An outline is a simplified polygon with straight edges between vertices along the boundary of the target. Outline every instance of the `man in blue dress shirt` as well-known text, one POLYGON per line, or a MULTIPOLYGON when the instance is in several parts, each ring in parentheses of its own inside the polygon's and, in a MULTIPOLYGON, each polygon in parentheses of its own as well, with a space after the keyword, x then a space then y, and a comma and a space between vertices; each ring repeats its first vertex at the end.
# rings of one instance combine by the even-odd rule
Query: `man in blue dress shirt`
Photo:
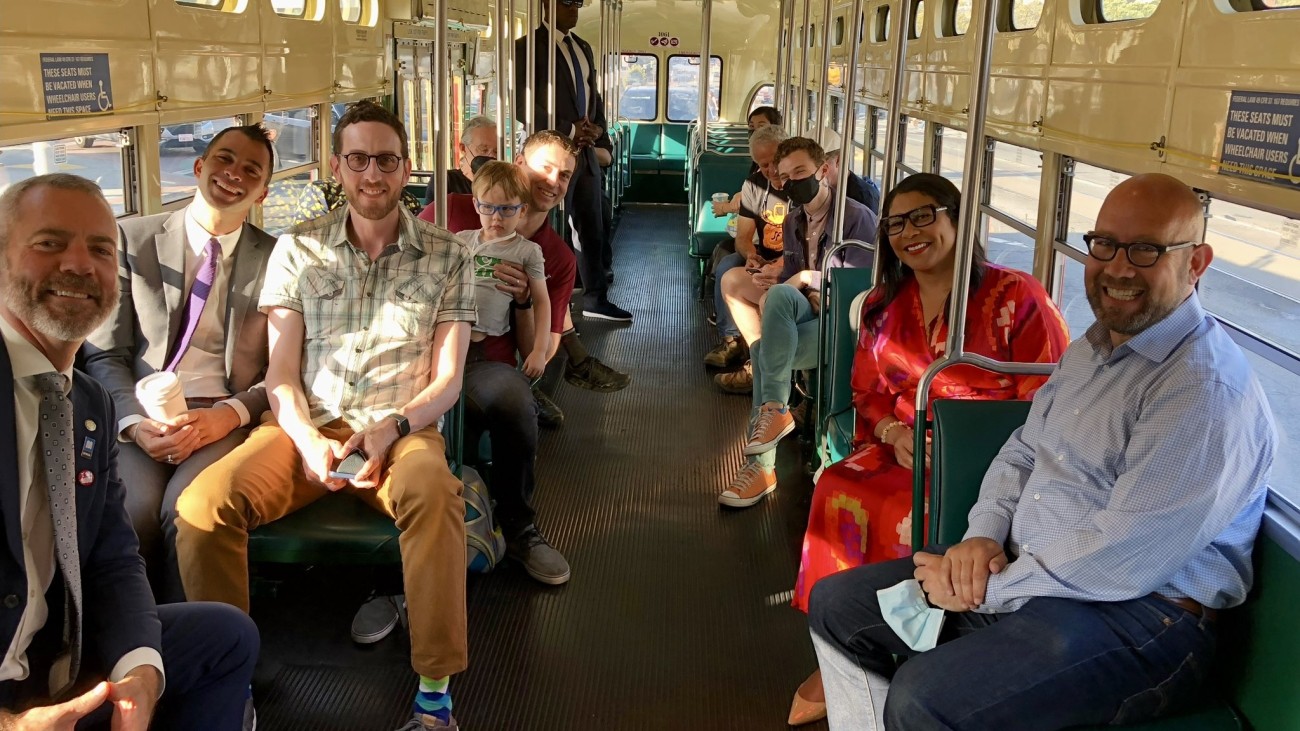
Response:
POLYGON ((1201 305, 1194 288, 1213 258, 1203 239, 1204 213, 1196 194, 1173 177, 1148 173, 1119 184, 1105 200, 1089 242, 1084 284, 1097 322, 1068 349, 1050 380, 1037 393, 1026 423, 1005 444, 984 478, 963 542, 949 548, 935 547, 907 559, 865 566, 827 577, 811 590, 810 627, 821 667, 832 729, 1053 729, 1081 725, 1136 722, 1161 715, 1192 700, 1208 673, 1214 650, 1216 611, 1244 602, 1252 580, 1251 549, 1261 520, 1277 436, 1266 399, 1242 352, 1201 305), (915 577, 930 605, 945 611, 936 648, 918 654, 887 625, 876 592, 915 577))

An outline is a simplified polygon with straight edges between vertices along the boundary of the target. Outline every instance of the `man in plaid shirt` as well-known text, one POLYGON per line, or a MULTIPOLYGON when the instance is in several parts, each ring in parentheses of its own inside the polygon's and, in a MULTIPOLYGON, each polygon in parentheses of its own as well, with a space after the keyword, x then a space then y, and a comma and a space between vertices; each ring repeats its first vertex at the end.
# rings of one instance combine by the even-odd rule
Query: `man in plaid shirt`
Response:
POLYGON ((447 678, 467 666, 464 511, 459 480, 450 472, 437 422, 458 400, 471 323, 475 318, 472 259, 467 249, 447 232, 416 218, 398 203, 411 169, 404 127, 391 111, 364 101, 348 109, 335 128, 331 169, 345 190, 349 205, 299 226, 281 238, 271 258, 259 304, 269 322, 270 357, 266 380, 272 410, 245 443, 191 484, 179 499, 177 551, 188 599, 223 601, 248 611, 247 531, 296 511, 333 490, 345 489, 397 521, 409 612, 413 667, 421 679, 409 729, 454 728, 447 678), (340 477, 341 461, 356 449, 366 458, 353 477, 340 477))

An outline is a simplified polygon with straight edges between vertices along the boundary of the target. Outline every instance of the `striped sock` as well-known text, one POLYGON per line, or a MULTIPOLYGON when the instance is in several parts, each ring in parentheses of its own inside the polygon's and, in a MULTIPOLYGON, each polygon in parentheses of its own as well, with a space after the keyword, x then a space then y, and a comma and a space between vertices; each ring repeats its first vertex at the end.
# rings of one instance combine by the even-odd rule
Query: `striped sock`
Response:
POLYGON ((450 723, 452 710, 452 700, 449 690, 449 676, 444 676, 436 679, 420 676, 418 691, 414 701, 414 712, 435 717, 445 723, 450 723))

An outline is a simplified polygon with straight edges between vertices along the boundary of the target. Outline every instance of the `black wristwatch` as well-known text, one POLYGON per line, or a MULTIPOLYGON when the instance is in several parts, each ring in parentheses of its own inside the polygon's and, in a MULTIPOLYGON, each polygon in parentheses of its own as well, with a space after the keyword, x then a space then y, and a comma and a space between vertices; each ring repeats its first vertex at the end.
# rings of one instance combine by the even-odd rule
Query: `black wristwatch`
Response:
POLYGON ((385 417, 394 420, 397 426, 398 434, 399 438, 404 437, 410 434, 410 424, 407 418, 398 413, 395 412, 385 417))
POLYGON ((532 308, 533 304, 533 300, 530 298, 524 302, 520 303, 512 298, 511 301, 511 308, 517 310, 527 310, 532 308))

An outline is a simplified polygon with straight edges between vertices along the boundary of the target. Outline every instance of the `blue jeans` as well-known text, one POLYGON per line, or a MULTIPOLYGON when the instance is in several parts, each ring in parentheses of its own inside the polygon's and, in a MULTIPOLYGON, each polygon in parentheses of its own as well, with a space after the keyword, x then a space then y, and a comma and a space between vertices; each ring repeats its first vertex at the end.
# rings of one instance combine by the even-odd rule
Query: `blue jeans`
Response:
POLYGON ((740 253, 732 253, 719 260, 713 271, 714 281, 714 304, 717 322, 717 331, 721 337, 739 337, 740 333, 729 310, 722 292, 722 277, 728 271, 738 266, 743 266, 746 260, 740 253))
POLYGON ((535 486, 535 464, 538 440, 537 406, 527 378, 513 366, 497 361, 482 360, 466 364, 463 383, 467 429, 464 444, 475 454, 481 433, 488 432, 492 446, 492 467, 488 484, 490 495, 496 504, 495 515, 505 537, 511 541, 534 523, 535 515, 531 502, 535 486))
MULTIPOLYGON (((1016 612, 1001 614, 947 613, 937 648, 917 654, 899 639, 881 617, 876 592, 913 577, 914 565, 910 558, 857 567, 822 579, 811 591, 809 623, 822 672, 831 729, 876 729, 883 728, 922 731, 942 729, 1057 729, 1079 725, 1128 724, 1153 718, 1191 702, 1208 674, 1215 643, 1214 622, 1153 596, 1112 603, 1091 603, 1059 598, 1033 598, 1016 612), (900 666, 894 656, 908 658, 900 666)), ((927 551, 943 554, 944 547, 929 547, 927 551)))
MULTIPOLYGON (((795 287, 780 283, 769 290, 763 308, 761 323, 761 339, 751 345, 751 359, 753 370, 753 406, 751 416, 751 429, 762 404, 772 402, 788 404, 793 371, 813 368, 817 365, 818 347, 818 319, 806 297, 795 287)), ((775 466, 776 452, 775 448, 752 458, 769 469, 775 466)))

